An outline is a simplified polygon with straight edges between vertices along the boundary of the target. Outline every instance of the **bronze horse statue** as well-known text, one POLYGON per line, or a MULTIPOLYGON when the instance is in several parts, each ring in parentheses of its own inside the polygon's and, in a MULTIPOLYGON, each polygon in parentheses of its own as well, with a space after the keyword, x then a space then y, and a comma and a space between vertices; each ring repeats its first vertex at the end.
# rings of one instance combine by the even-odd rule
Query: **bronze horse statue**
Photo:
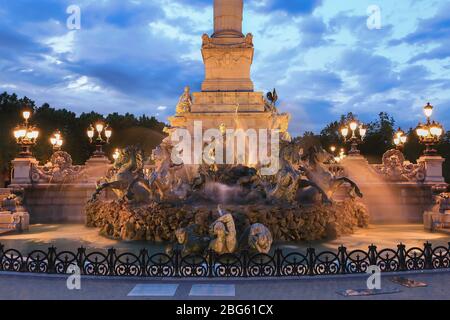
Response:
POLYGON ((356 183, 347 177, 335 177, 328 169, 325 164, 334 162, 334 158, 331 154, 325 151, 322 147, 312 146, 308 150, 302 157, 304 165, 300 165, 299 168, 309 180, 313 182, 317 185, 326 193, 330 199, 333 195, 343 184, 348 183, 351 187, 349 194, 352 198, 359 197, 362 199, 363 195, 356 183))
POLYGON ((301 171, 297 170, 296 168, 301 162, 301 149, 298 143, 294 141, 290 142, 284 141, 281 146, 280 150, 279 163, 280 170, 278 172, 272 179, 272 184, 275 187, 268 191, 269 199, 282 201, 285 199, 289 202, 304 202, 308 203, 315 202, 316 194, 319 193, 322 197, 322 203, 331 203, 331 200, 321 185, 308 177, 306 180, 301 171))
POLYGON ((113 166, 110 176, 105 179, 105 182, 97 186, 96 192, 92 195, 92 200, 96 200, 99 194, 106 189, 111 189, 116 194, 118 198, 130 202, 147 202, 153 198, 153 193, 150 184, 144 177, 143 171, 144 167, 143 153, 141 149, 135 146, 131 146, 119 151, 119 155, 113 166))

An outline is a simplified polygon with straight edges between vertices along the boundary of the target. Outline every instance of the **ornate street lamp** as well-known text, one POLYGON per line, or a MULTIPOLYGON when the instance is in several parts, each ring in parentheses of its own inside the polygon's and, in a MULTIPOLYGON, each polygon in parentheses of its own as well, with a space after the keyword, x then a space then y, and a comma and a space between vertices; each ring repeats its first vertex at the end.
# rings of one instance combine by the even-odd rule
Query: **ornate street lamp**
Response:
POLYGON ((105 154, 103 150, 103 146, 110 143, 109 142, 112 135, 112 129, 107 125, 101 122, 99 122, 94 125, 91 124, 87 131, 87 134, 90 140, 90 143, 96 146, 96 150, 93 155, 95 157, 105 157, 105 154))
POLYGON ((55 152, 60 151, 62 146, 64 142, 60 131, 58 130, 54 132, 50 139, 50 143, 52 144, 54 153, 55 152))
POLYGON ((115 162, 116 161, 119 159, 120 155, 120 151, 117 147, 117 150, 116 148, 112 156, 115 162))
POLYGON ((366 135, 367 131, 366 127, 361 123, 354 119, 345 125, 341 129, 341 133, 344 138, 345 142, 350 141, 351 145, 351 149, 349 152, 349 156, 356 156, 361 154, 357 147, 363 142, 366 135), (349 138, 350 132, 351 134, 349 138))
POLYGON ((340 163, 342 161, 346 158, 345 151, 345 149, 344 148, 340 148, 338 152, 338 150, 337 147, 333 146, 331 146, 330 149, 334 158, 334 162, 336 163, 340 163))
POLYGON ((24 119, 24 123, 16 127, 13 132, 16 142, 21 147, 20 158, 32 158, 33 156, 31 151, 31 147, 35 145, 39 136, 39 132, 37 128, 29 124, 29 120, 32 114, 30 110, 26 110, 21 113, 24 119))
POLYGON ((395 145, 397 150, 401 150, 406 142, 407 142, 407 136, 406 136, 404 131, 399 128, 396 132, 395 132, 393 141, 395 145))
POLYGON ((435 121, 431 121, 431 117, 433 112, 433 106, 429 103, 423 108, 423 110, 427 120, 425 124, 419 123, 416 129, 416 133, 419 138, 420 143, 424 144, 426 147, 424 154, 426 156, 432 156, 437 155, 437 151, 434 148, 435 145, 440 142, 442 136, 444 132, 444 128, 440 123, 435 121))

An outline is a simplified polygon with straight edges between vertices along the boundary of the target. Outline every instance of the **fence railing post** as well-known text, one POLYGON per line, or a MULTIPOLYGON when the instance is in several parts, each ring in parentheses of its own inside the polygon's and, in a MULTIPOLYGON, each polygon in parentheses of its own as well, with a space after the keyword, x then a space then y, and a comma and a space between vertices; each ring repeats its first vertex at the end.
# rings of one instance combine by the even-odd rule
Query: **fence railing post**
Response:
POLYGON ((242 259, 243 271, 242 276, 244 277, 248 277, 249 275, 249 258, 248 256, 249 254, 247 250, 243 250, 245 251, 242 251, 242 259))
POLYGON ((407 269, 406 264, 406 248, 404 244, 400 243, 397 247, 398 248, 397 255, 398 253, 399 265, 399 270, 402 271, 406 270, 407 269))
POLYGON ((347 264, 346 266, 347 260, 347 249, 344 245, 340 246, 338 250, 339 262, 339 269, 340 267, 339 273, 344 274, 347 272, 347 264))
POLYGON ((181 265, 180 260, 181 252, 178 250, 174 250, 172 260, 173 258, 174 269, 174 273, 175 277, 180 277, 181 275, 181 265))
POLYGON ((4 246, 1 242, 0 244, 0 270, 4 271, 3 270, 3 265, 2 261, 3 263, 4 251, 4 246))
POLYGON ((85 270, 84 266, 86 254, 86 250, 84 247, 80 247, 77 251, 77 264, 80 270, 80 273, 83 274, 85 273, 85 270))
POLYGON ((111 276, 115 275, 115 263, 116 251, 114 248, 110 248, 109 250, 108 248, 107 259, 108 267, 109 271, 109 275, 111 276))
POLYGON ((276 275, 280 277, 282 276, 282 267, 283 253, 281 249, 277 249, 275 250, 275 254, 276 270, 276 275))
POLYGON ((375 266, 377 265, 377 246, 376 246, 372 244, 372 245, 369 246, 369 255, 368 253, 370 265, 375 266))
POLYGON ((48 269, 47 273, 56 273, 55 267, 56 259, 56 248, 53 246, 48 249, 48 253, 47 257, 48 261, 48 269))
POLYGON ((147 275, 147 259, 148 253, 147 249, 141 249, 139 256, 140 267, 141 269, 140 275, 143 277, 146 277, 147 275))
POLYGON ((310 276, 314 276, 315 274, 314 270, 315 268, 315 259, 316 257, 314 248, 309 248, 307 249, 308 263, 308 273, 310 276))
POLYGON ((431 243, 427 242, 424 245, 424 249, 425 265, 425 269, 433 269, 432 255, 433 255, 432 251, 432 247, 431 243))
POLYGON ((211 249, 209 249, 207 254, 208 256, 207 262, 208 266, 208 277, 212 278, 214 275, 214 271, 213 271, 215 260, 215 252, 211 249))

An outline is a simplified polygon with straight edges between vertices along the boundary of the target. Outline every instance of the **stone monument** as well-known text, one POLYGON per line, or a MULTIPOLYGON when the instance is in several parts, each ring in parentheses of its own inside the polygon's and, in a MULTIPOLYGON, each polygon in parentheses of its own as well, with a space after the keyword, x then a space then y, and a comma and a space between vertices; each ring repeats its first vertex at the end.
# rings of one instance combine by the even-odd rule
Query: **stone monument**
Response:
POLYGON ((275 102, 266 101, 262 92, 255 92, 253 83, 250 76, 250 71, 254 55, 253 37, 250 33, 244 36, 242 32, 243 8, 243 0, 214 0, 214 32, 211 36, 203 34, 202 54, 205 67, 205 78, 202 84, 202 92, 193 92, 191 97, 187 87, 180 99, 176 115, 168 119, 172 127, 188 129, 193 134, 195 122, 201 123, 203 132, 211 128, 241 129, 245 131, 252 128, 257 131, 261 129, 279 129, 282 137, 287 132, 290 116, 286 114, 279 114, 275 106, 275 102))

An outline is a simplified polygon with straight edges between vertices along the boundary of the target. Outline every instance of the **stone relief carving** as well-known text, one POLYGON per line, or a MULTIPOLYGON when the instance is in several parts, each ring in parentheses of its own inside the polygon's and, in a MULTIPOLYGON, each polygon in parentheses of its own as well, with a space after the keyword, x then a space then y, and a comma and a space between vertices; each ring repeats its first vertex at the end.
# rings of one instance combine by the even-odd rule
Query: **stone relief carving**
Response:
POLYGON ((190 93, 190 87, 186 86, 183 93, 180 98, 178 103, 176 107, 176 113, 179 114, 186 113, 191 111, 192 101, 192 97, 190 93))
POLYGON ((166 250, 167 253, 172 253, 174 249, 180 250, 182 255, 197 254, 202 254, 208 249, 220 255, 237 252, 238 248, 241 250, 249 250, 253 252, 264 253, 269 254, 273 241, 273 237, 270 231, 264 224, 258 223, 253 224, 241 232, 241 235, 238 242, 238 233, 233 215, 229 213, 224 212, 219 205, 218 210, 220 217, 213 222, 209 228, 209 232, 207 236, 202 236, 199 224, 193 224, 186 227, 178 229, 175 233, 176 237, 176 244, 169 245, 166 250))
POLYGON ((16 190, 12 190, 11 193, 4 197, 0 203, 0 211, 4 210, 9 211, 13 213, 16 212, 21 212, 25 211, 24 207, 23 206, 23 191, 22 189, 18 189, 16 190))
POLYGON ((202 37, 202 48, 212 48, 213 46, 212 40, 207 34, 203 34, 202 37))
POLYGON ((253 35, 250 33, 248 33, 245 38, 245 43, 247 48, 248 47, 252 48, 254 46, 253 43, 253 35))
POLYGON ((42 181, 50 183, 56 183, 61 184, 66 183, 70 183, 84 179, 87 179, 87 175, 83 171, 83 166, 74 166, 71 156, 67 152, 61 151, 56 151, 51 157, 49 162, 44 166, 39 166, 33 165, 31 169, 31 182, 37 183, 42 181))
POLYGON ((450 192, 443 192, 433 197, 433 200, 434 204, 431 210, 432 211, 434 212, 445 213, 450 211, 450 192))
POLYGON ((374 165, 376 172, 383 176, 386 180, 393 181, 406 181, 421 182, 425 180, 425 168, 423 163, 419 164, 413 164, 405 161, 404 155, 400 151, 395 149, 391 149, 384 154, 381 165, 374 165))

